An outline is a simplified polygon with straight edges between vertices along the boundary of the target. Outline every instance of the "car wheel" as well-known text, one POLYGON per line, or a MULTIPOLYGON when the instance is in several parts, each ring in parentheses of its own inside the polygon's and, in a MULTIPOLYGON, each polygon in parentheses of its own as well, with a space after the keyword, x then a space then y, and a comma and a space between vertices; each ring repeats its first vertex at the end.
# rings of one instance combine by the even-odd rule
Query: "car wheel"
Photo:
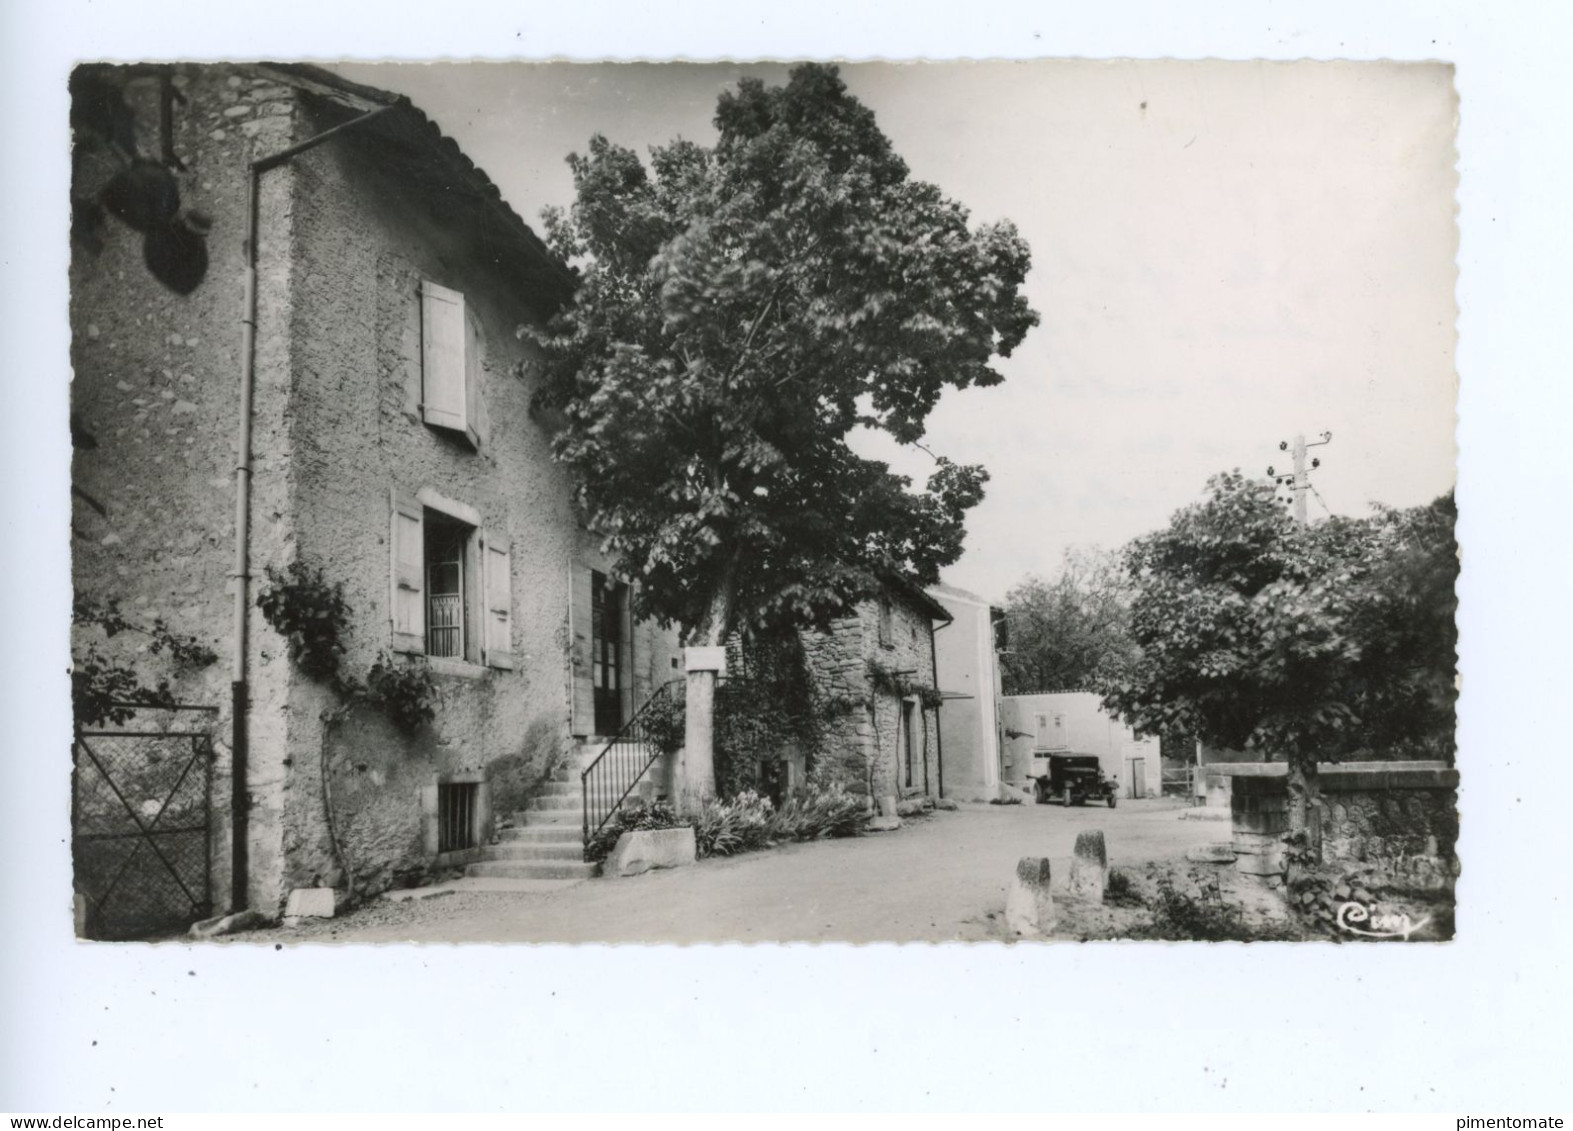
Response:
POLYGON ((1034 782, 1034 791, 1035 803, 1040 804, 1046 804, 1049 799, 1047 787, 1040 779, 1034 782))

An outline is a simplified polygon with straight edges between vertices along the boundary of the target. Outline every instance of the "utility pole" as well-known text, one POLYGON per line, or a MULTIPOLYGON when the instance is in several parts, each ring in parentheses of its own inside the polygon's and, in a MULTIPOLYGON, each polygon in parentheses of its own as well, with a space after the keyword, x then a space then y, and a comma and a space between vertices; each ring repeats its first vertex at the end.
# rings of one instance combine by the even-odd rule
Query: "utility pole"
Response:
POLYGON ((1307 442, 1303 434, 1297 434, 1292 442, 1284 441, 1279 443, 1279 450, 1292 450, 1293 469, 1290 475, 1279 475, 1272 466, 1267 469, 1267 474, 1274 479, 1275 485, 1288 485, 1291 495, 1284 501, 1293 507, 1295 520, 1303 526, 1308 522, 1306 495, 1311 489, 1309 475, 1311 470, 1320 467, 1320 458, 1311 458, 1307 466, 1307 448, 1329 444, 1332 436, 1331 431, 1323 431, 1319 440, 1307 442))

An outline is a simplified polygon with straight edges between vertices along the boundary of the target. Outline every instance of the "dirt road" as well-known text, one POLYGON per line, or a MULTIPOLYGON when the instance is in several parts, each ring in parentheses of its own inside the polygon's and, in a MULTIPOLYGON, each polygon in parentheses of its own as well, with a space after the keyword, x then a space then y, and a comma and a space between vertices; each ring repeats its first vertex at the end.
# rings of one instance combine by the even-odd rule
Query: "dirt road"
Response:
POLYGON ((798 844, 626 879, 598 879, 543 893, 463 892, 399 903, 382 900, 335 920, 308 920, 303 926, 233 936, 236 942, 526 942, 921 941, 980 940, 1001 937, 997 921, 1017 859, 1027 854, 1054 857, 1056 881, 1066 873, 1077 833, 1098 828, 1106 833, 1111 866, 1135 867, 1150 861, 1181 859, 1189 848, 1228 839, 1228 822, 1182 819, 1182 803, 1165 801, 1124 802, 1113 812, 1101 806, 974 806, 910 821, 899 831, 851 839, 798 844))

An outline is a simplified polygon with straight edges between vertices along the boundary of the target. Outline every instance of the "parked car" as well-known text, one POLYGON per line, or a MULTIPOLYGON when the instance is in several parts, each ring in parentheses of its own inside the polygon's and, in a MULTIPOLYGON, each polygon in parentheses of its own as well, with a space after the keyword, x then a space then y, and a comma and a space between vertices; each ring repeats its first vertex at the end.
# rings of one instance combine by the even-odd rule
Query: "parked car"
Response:
POLYGON ((1067 807, 1091 800, 1104 800, 1111 809, 1117 806, 1118 782, 1102 772, 1100 761, 1096 755, 1068 754, 1051 754, 1046 756, 1036 756, 1034 760, 1034 792, 1037 803, 1044 804, 1055 798, 1067 807))

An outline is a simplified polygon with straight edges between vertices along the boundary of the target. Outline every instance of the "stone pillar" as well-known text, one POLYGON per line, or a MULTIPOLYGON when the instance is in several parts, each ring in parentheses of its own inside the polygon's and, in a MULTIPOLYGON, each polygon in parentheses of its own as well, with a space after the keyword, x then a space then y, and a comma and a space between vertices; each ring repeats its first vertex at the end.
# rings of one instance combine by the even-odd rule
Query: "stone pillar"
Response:
POLYGON ((1051 869, 1049 858, 1024 857, 1019 859, 1007 899, 1005 915, 1007 928, 1014 934, 1025 937, 1038 937, 1051 930, 1055 924, 1056 916, 1050 889, 1051 869))
POLYGON ((1099 829, 1079 833, 1075 844, 1069 884, 1072 894, 1099 902, 1103 901, 1107 880, 1107 853, 1104 833, 1099 829))
POLYGON ((673 791, 680 812, 688 814, 696 813, 704 799, 715 794, 714 746, 714 706, 716 681, 725 669, 725 647, 690 647, 685 649, 686 689, 684 748, 677 766, 673 791))
POLYGON ((1235 853, 1237 870, 1244 874, 1265 878, 1281 878, 1285 870, 1285 849, 1283 837, 1288 828, 1288 800, 1283 777, 1264 777, 1238 778, 1234 781, 1231 798, 1232 846, 1235 853))

